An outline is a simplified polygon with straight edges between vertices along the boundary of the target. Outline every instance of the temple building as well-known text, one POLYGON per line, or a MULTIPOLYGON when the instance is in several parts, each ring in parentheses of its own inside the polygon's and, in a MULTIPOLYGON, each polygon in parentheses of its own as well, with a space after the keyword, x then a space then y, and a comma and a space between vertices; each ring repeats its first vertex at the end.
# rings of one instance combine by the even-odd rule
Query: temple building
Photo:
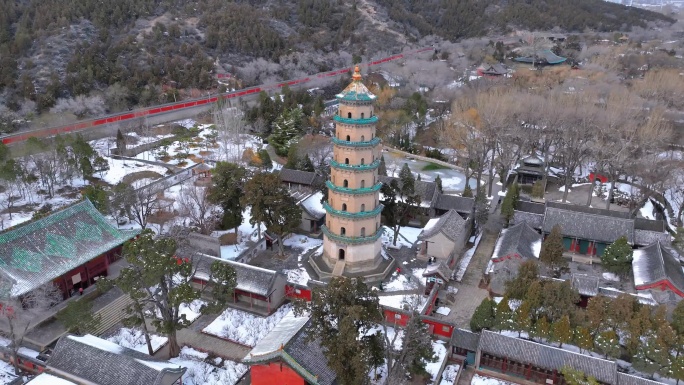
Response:
POLYGON ((330 162, 331 170, 331 178, 326 183, 328 190, 328 201, 322 205, 326 212, 325 224, 321 228, 324 234, 324 251, 320 257, 309 260, 321 278, 344 275, 349 276, 371 276, 382 275, 389 270, 393 261, 382 256, 381 233, 382 235, 381 214, 383 207, 379 202, 379 191, 383 184, 378 178, 378 169, 381 157, 381 141, 376 135, 375 125, 379 119, 374 114, 373 104, 376 98, 361 81, 360 69, 356 66, 352 83, 336 96, 339 101, 338 113, 333 118, 336 126, 335 135, 332 140, 334 145, 333 158, 330 162))

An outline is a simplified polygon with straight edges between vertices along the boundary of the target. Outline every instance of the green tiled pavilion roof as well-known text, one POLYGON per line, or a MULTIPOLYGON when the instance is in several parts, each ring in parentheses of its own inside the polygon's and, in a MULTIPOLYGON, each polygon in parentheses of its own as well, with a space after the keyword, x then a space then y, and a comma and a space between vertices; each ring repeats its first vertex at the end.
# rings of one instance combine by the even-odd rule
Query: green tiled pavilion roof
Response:
POLYGON ((0 270, 4 276, 14 282, 11 295, 18 296, 24 294, 53 280, 121 244, 135 236, 139 231, 120 230, 110 224, 88 199, 38 220, 4 233, 0 234, 0 270))

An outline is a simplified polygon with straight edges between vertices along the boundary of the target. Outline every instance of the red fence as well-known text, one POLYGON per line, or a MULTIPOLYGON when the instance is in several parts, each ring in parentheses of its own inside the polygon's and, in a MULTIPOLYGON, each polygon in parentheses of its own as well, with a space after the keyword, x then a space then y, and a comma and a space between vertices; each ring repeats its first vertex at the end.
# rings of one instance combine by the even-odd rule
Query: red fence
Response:
MULTIPOLYGON (((149 116, 195 107, 216 102, 219 98, 228 99, 254 94, 262 91, 307 83, 313 80, 313 76, 279 83, 270 84, 202 98, 175 103, 171 103, 122 113, 114 114, 103 117, 82 121, 72 124, 53 127, 23 132, 6 136, 1 139, 4 144, 11 144, 25 141, 31 137, 49 137, 61 134, 72 133, 103 125, 149 116)), ((434 48, 424 48, 401 54, 395 55, 368 63, 368 67, 403 58, 407 56, 432 50, 434 48)), ((318 74, 314 78, 323 78, 349 73, 353 68, 344 68, 318 74)))

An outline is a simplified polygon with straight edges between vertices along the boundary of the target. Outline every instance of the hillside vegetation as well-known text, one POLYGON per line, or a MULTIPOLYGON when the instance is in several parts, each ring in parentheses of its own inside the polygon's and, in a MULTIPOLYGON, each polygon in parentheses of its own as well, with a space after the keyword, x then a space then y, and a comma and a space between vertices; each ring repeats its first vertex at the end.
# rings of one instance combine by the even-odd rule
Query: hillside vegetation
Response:
POLYGON ((238 87, 267 80, 262 74, 284 78, 331 69, 380 51, 392 52, 428 35, 436 35, 449 40, 507 32, 515 27, 536 30, 557 27, 570 32, 591 29, 598 31, 627 30, 634 26, 646 26, 648 22, 669 21, 664 15, 596 0, 366 0, 253 0, 235 1, 213 0, 124 0, 110 1, 88 0, 0 0, 0 114, 12 122, 19 116, 48 111, 61 103, 72 104, 76 96, 97 94, 95 99, 89 99, 90 110, 112 112, 179 99, 179 91, 195 90, 193 96, 218 87, 213 75, 218 72, 238 72, 244 82, 233 85, 238 87))

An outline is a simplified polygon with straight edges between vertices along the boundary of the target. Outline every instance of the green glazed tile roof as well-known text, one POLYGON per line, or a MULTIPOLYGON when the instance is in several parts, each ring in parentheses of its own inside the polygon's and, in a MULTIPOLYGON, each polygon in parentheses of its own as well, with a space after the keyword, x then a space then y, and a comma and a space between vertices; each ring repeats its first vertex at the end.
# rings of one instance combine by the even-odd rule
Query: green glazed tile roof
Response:
POLYGON ((110 224, 87 199, 81 202, 43 218, 7 232, 0 234, 0 270, 5 277, 13 281, 12 295, 17 296, 24 294, 53 280, 121 244, 135 236, 139 231, 120 230, 110 224))

